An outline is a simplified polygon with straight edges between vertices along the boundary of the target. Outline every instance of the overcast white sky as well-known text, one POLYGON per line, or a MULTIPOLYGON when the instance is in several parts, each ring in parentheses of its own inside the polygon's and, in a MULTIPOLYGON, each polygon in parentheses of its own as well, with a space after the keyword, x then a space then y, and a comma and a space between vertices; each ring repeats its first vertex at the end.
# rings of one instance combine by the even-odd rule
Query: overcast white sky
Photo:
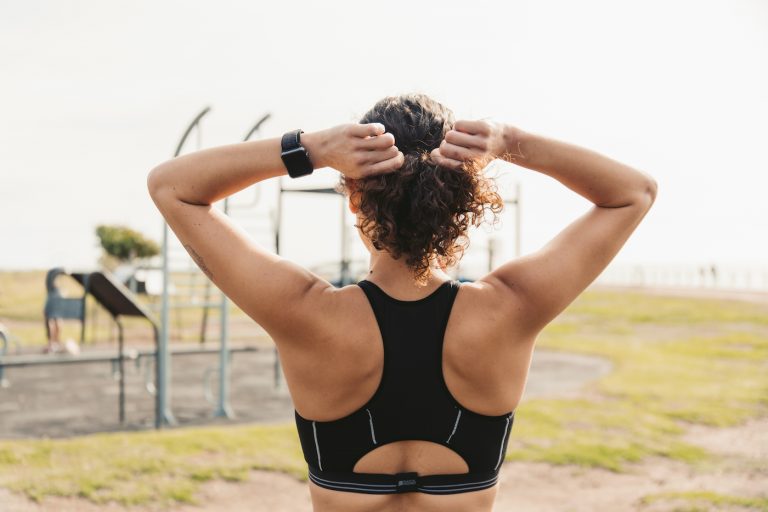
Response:
MULTIPOLYGON (((123 223, 160 240, 162 221, 146 192, 145 179, 151 167, 170 157, 186 124, 207 104, 214 108, 202 124, 203 147, 236 142, 265 111, 273 114, 261 133, 268 138, 299 127, 309 131, 355 120, 383 96, 414 91, 425 92, 453 108, 458 118, 492 117, 526 129, 586 146, 653 174, 661 188, 654 208, 619 255, 616 262, 761 263, 768 261, 768 2, 758 0, 617 2, 552 0, 447 2, 443 1, 331 2, 138 1, 27 1, 0 3, 0 269, 95 265, 97 251, 94 230, 98 223, 123 223)), ((535 250, 590 206, 586 201, 548 177, 510 165, 509 180, 520 180, 523 192, 523 253, 535 250)), ((286 199, 285 255, 307 266, 339 257, 339 202, 301 194, 286 199)), ((247 215, 252 226, 273 208, 276 182, 262 184, 261 207, 247 215)), ((509 212, 495 235, 503 239, 504 257, 512 256, 513 218, 509 212)), ((322 170, 305 182, 285 182, 291 186, 336 182, 336 171, 322 170)), ((473 233, 473 247, 480 253, 486 232, 473 233)), ((267 245, 271 242, 265 230, 253 234, 267 245)), ((356 240, 355 254, 362 254, 362 245, 356 240)))

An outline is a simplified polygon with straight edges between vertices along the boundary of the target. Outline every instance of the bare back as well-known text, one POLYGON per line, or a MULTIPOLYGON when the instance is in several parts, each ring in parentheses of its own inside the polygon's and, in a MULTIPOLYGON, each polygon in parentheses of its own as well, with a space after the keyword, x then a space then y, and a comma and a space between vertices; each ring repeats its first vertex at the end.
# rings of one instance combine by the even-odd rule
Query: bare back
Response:
MULTIPOLYGON (((307 332, 303 350, 291 350, 295 345, 277 340, 286 377, 297 411, 303 416, 326 422, 340 418, 364 405, 378 387, 383 372, 383 344, 375 316, 362 290, 355 285, 337 290, 323 298, 332 304, 319 305, 327 312, 327 324, 314 332, 307 332), (316 346, 318 350, 305 350, 309 346, 316 346)), ((533 339, 516 339, 511 299, 503 290, 481 281, 473 283, 463 283, 457 294, 446 328, 442 364, 444 377, 450 392, 463 405, 479 414, 496 415, 515 409, 522 394, 532 354, 533 339)), ((497 487, 481 491, 447 496, 437 496, 417 493, 383 496, 335 492, 310 484, 313 502, 317 511, 412 510, 491 510, 497 487)), ((468 467, 462 457, 445 446, 423 441, 402 441, 384 445, 365 455, 355 466, 354 472, 389 473, 412 471, 424 474, 467 473, 468 467)), ((401 295, 395 290, 385 290, 394 298, 413 300, 420 298, 401 295)), ((422 293, 426 296, 433 290, 429 289, 422 293)))

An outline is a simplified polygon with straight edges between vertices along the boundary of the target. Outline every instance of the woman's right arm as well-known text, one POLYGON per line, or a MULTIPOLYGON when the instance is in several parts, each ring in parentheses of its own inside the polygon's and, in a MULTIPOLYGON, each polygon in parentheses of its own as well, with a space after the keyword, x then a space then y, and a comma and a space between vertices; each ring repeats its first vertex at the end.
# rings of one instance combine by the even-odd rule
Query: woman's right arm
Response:
POLYGON ((445 164, 455 165, 464 160, 480 156, 494 156, 550 176, 595 204, 588 212, 576 219, 538 251, 505 263, 481 279, 509 296, 517 317, 526 323, 525 330, 535 335, 570 304, 606 267, 619 251, 647 213, 655 200, 657 187, 656 181, 647 174, 588 149, 523 131, 512 126, 481 121, 459 121, 447 135, 440 148, 433 153, 433 158, 445 164))

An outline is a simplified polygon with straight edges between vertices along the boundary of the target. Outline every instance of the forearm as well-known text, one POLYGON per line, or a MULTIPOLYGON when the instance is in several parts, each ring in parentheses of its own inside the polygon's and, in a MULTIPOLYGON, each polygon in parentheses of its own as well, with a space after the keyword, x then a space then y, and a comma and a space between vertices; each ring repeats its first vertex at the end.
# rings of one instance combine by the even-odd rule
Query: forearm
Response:
MULTIPOLYGON (((231 144, 198 151, 169 160, 155 167, 150 173, 147 179, 148 187, 153 196, 161 194, 186 203, 200 205, 209 205, 261 181, 278 176, 287 175, 287 170, 281 158, 281 150, 280 137, 268 139, 231 144)), ((323 167, 322 145, 315 133, 306 133, 301 136, 301 143, 306 147, 315 168, 323 167)))
POLYGON ((624 207, 649 199, 653 200, 656 192, 656 181, 645 173, 588 149, 571 144, 529 133, 513 127, 506 127, 504 136, 508 152, 504 156, 505 160, 550 176, 597 205, 604 207, 624 207))

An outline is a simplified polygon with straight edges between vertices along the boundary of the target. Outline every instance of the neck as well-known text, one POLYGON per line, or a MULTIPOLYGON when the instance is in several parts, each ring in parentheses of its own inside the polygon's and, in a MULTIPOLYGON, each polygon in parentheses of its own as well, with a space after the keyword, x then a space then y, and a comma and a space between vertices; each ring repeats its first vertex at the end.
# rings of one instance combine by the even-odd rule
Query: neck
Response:
MULTIPOLYGON (((366 279, 392 288, 407 287, 422 288, 414 279, 412 270, 406 265, 404 258, 398 259, 394 259, 387 251, 372 251, 370 258, 369 272, 366 279)), ((437 263, 434 257, 430 262, 430 271, 425 286, 428 287, 438 283, 452 278, 443 271, 437 263)))

